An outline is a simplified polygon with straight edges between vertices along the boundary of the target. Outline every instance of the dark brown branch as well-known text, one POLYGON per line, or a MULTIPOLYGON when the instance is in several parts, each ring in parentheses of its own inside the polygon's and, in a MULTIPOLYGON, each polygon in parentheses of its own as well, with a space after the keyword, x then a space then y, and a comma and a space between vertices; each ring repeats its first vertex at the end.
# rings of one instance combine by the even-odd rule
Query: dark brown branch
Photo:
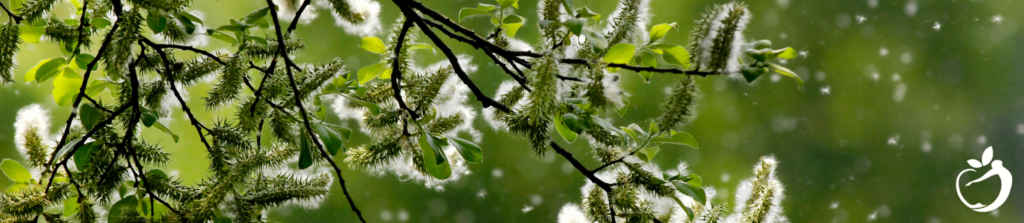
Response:
POLYGON ((7 13, 16 23, 20 24, 23 18, 13 13, 2 3, 0 3, 0 7, 2 7, 7 13))
MULTIPOLYGON (((289 79, 289 83, 292 89, 295 102, 300 111, 299 112, 303 120, 304 127, 309 135, 314 139, 314 143, 324 158, 330 163, 337 175, 344 194, 353 212, 355 212, 361 222, 365 223, 366 222, 362 215, 361 211, 357 207, 351 197, 347 189, 341 170, 326 151, 323 147, 319 140, 316 140, 317 135, 315 133, 310 123, 308 115, 302 103, 300 92, 293 74, 288 64, 290 61, 288 58, 281 29, 280 23, 278 19, 276 10, 270 10, 272 13, 272 18, 275 26, 275 30, 278 37, 279 47, 278 54, 285 59, 286 65, 285 69, 289 79)), ((272 0, 265 0, 270 8, 276 8, 272 0)), ((298 19, 299 14, 297 14, 295 19, 298 19)), ((303 4, 308 4, 308 1, 303 4)))
POLYGON ((182 108, 189 118, 191 123, 195 128, 198 135, 208 151, 210 151, 211 147, 202 131, 202 129, 210 130, 202 125, 195 117, 191 110, 187 105, 174 83, 174 77, 173 70, 171 67, 171 61, 167 57, 166 52, 163 51, 162 48, 151 42, 142 41, 144 38, 140 41, 140 47, 144 43, 146 43, 156 51, 163 61, 166 78, 167 83, 171 89, 182 108))
POLYGON ((402 49, 408 30, 412 27, 413 23, 411 20, 406 19, 403 24, 402 28, 399 33, 394 52, 395 58, 392 67, 391 86, 393 90, 393 95, 400 107, 408 113, 413 120, 419 119, 421 117, 417 113, 408 107, 401 95, 401 90, 402 72, 399 65, 402 60, 401 55, 402 49))
MULTIPOLYGON (((137 175, 142 181, 150 197, 160 201, 163 205, 176 214, 181 214, 169 204, 156 196, 153 192, 150 182, 146 177, 144 169, 138 157, 138 153, 133 144, 135 129, 141 119, 142 109, 139 100, 139 93, 140 85, 136 69, 139 59, 137 59, 129 65, 129 80, 132 88, 131 95, 132 101, 129 103, 133 106, 133 111, 128 124, 122 144, 128 147, 128 151, 133 153, 129 155, 133 160, 138 170, 137 175)), ((138 58, 142 58, 145 53, 145 48, 142 48, 138 58)))
POLYGON ((227 65, 220 58, 209 52, 204 50, 199 49, 189 46, 170 44, 158 44, 146 38, 139 38, 143 41, 147 43, 146 44, 151 46, 156 49, 160 49, 169 48, 182 50, 191 51, 196 53, 201 54, 214 60, 222 65, 227 65))
MULTIPOLYGON (((49 192, 50 187, 56 174, 57 168, 67 163, 73 155, 86 141, 85 139, 92 137, 100 129, 112 123, 115 118, 120 114, 127 110, 131 105, 123 105, 117 110, 111 116, 97 124, 84 135, 80 138, 84 139, 79 141, 72 146, 70 151, 68 151, 62 160, 56 164, 50 175, 45 191, 49 192)), ((53 152, 54 158, 57 153, 57 149, 53 152)), ((59 148, 61 147, 54 147, 59 148)))
POLYGON ((276 65, 278 57, 276 53, 273 59, 268 66, 267 69, 261 69, 255 65, 252 61, 249 61, 252 68, 259 70, 264 73, 262 80, 259 86, 254 93, 255 98, 253 103, 250 107, 250 116, 255 115, 255 110, 257 105, 260 100, 264 86, 266 86, 266 82, 269 76, 273 74, 272 71, 276 69, 276 65))
MULTIPOLYGON (((280 22, 279 22, 277 10, 273 10, 277 7, 271 0, 267 0, 267 3, 271 10, 269 10, 271 13, 273 22, 275 27, 278 44, 278 50, 277 54, 282 55, 281 57, 284 59, 286 67, 290 67, 295 69, 301 71, 301 68, 294 64, 288 56, 286 48, 284 34, 282 34, 280 22)), ((301 14, 296 14, 294 20, 298 20, 301 14)))
POLYGON ((117 31, 122 20, 119 20, 114 23, 111 29, 104 38, 104 40, 95 57, 87 66, 87 68, 83 77, 83 81, 79 89, 79 93, 72 106, 72 112, 66 121, 64 130, 58 143, 46 164, 45 168, 49 168, 56 158, 57 155, 67 142, 68 135, 73 121, 77 115, 80 104, 85 94, 88 83, 90 79, 90 75, 97 64, 106 52, 107 48, 112 40, 112 34, 117 31))
MULTIPOLYGON (((287 30, 287 34, 289 34, 295 30, 296 29, 301 16, 304 11, 310 3, 310 0, 305 0, 301 5, 295 14, 294 19, 293 17, 292 21, 287 30)), ((274 11, 272 6, 271 11, 274 11)))
POLYGON ((403 7, 403 4, 399 4, 399 1, 408 2, 413 2, 406 0, 393 0, 397 4, 398 4, 407 18, 413 20, 421 29, 425 35, 429 37, 436 47, 438 47, 446 56, 455 72, 463 83, 470 89, 484 108, 490 107, 494 107, 502 111, 508 112, 512 111, 508 107, 493 99, 485 95, 475 84, 469 77, 462 68, 457 57, 447 45, 431 30, 422 17, 411 9, 407 7, 403 7))
POLYGON ((94 107, 98 108, 107 113, 113 113, 113 111, 108 109, 91 97, 87 95, 83 97, 95 106, 94 107))

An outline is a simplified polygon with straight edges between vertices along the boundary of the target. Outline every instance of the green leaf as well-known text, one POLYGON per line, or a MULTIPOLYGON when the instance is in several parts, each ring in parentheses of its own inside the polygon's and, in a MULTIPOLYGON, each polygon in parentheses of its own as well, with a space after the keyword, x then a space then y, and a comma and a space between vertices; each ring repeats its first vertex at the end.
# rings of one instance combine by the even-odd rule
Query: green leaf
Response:
POLYGON ((466 18, 475 16, 479 16, 488 15, 493 17, 495 16, 488 11, 487 11, 476 8, 462 8, 464 9, 460 10, 459 17, 459 22, 463 22, 466 18))
POLYGON ((86 90, 86 94, 90 96, 95 97, 109 86, 114 85, 111 83, 106 81, 100 80, 92 80, 86 90))
POLYGON ((98 29, 102 29, 112 24, 110 21, 104 18, 100 17, 95 17, 90 21, 90 25, 98 29))
POLYGON ((348 99, 353 101, 365 107, 369 110, 372 115, 377 115, 379 114, 381 109, 378 105, 374 103, 361 100, 345 95, 348 99))
MULTIPOLYGON (((643 51, 638 59, 639 60, 638 64, 645 67, 657 67, 657 59, 654 53, 647 51, 643 51)), ((647 71, 643 71, 638 73, 643 77, 646 83, 650 83, 650 79, 654 74, 654 72, 647 71)))
POLYGON ((744 77, 748 82, 748 83, 752 83, 754 81, 759 77, 764 74, 768 72, 768 69, 765 67, 752 67, 746 66, 748 67, 743 67, 741 68, 741 72, 744 77))
POLYGON ((683 66, 684 69, 688 69, 690 66, 690 55, 684 47, 678 45, 670 44, 658 44, 650 46, 661 50, 664 55, 663 57, 665 61, 669 63, 678 65, 683 66))
POLYGON ((52 90, 52 94, 57 104, 62 106, 69 102, 73 101, 78 94, 78 93, 83 81, 81 77, 72 69, 64 68, 60 75, 57 75, 53 82, 54 89, 52 90))
POLYGON ((78 170, 81 171, 85 170, 91 162, 91 155, 99 151, 99 148, 96 147, 93 142, 83 144, 73 155, 74 162, 78 170))
POLYGON ((156 122, 152 125, 161 131, 171 136, 175 143, 177 143, 179 139, 179 136, 175 134, 165 126, 162 123, 156 122))
POLYGON ((102 121, 103 115, 102 111, 94 106, 90 103, 84 103, 80 106, 79 110, 81 122, 86 129, 91 129, 95 126, 102 121))
POLYGON ((80 205, 78 202, 79 196, 75 195, 77 196, 69 196, 64 202, 64 209, 63 214, 66 216, 72 216, 72 215, 77 213, 80 205))
POLYGON ((574 10, 573 0, 561 0, 563 6, 567 12, 571 12, 576 10, 574 10))
POLYGON ((4 191, 8 193, 13 193, 21 191, 21 190, 30 185, 32 185, 29 183, 13 183, 4 191))
POLYGON ((41 38, 45 32, 45 26, 35 26, 28 24, 19 25, 19 33, 20 31, 19 37, 29 43, 35 44, 39 43, 41 38))
POLYGON ((232 223, 232 219, 228 217, 222 216, 218 216, 218 217, 214 219, 214 223, 232 223))
POLYGON ((501 8, 506 8, 511 7, 518 8, 517 4, 518 0, 497 0, 501 8))
POLYGON ((521 23, 506 23, 501 25, 501 29, 505 30, 506 35, 510 37, 514 37, 517 33, 524 23, 520 22, 521 23))
POLYGON ((706 195, 704 190, 702 187, 696 186, 686 182, 672 181, 673 185, 682 193, 692 198, 696 201, 701 204, 706 204, 706 195))
POLYGON ((379 54, 385 54, 386 52, 386 47, 383 41, 376 37, 371 37, 373 36, 369 37, 366 37, 362 39, 361 48, 362 48, 368 51, 379 54))
POLYGON ((489 4, 479 3, 478 4, 477 9, 484 10, 482 11, 487 11, 487 12, 495 10, 498 6, 489 4))
POLYGON ((191 21, 191 19, 183 15, 179 14, 177 18, 182 25, 185 26, 185 30, 187 34, 191 35, 195 33, 196 28, 195 24, 191 21))
POLYGON ((423 153, 423 159, 425 168, 430 175, 438 179, 447 179, 451 174, 451 168, 446 159, 445 154, 439 148, 435 148, 436 144, 432 137, 422 133, 418 140, 418 143, 423 153), (440 159, 443 162, 435 162, 440 159))
POLYGON ((322 141, 324 142, 324 146, 327 147, 328 152, 333 156, 337 154, 340 149, 344 147, 344 142, 343 142, 341 134, 333 129, 327 127, 319 123, 315 122, 311 123, 313 128, 317 133, 322 141))
POLYGON ((589 122, 572 113, 567 113, 562 115, 562 120, 566 126, 572 131, 576 133, 580 133, 590 128, 591 127, 589 122))
POLYGON ((150 12, 147 16, 146 20, 147 24, 151 31, 155 34, 163 32, 167 27, 167 22, 168 24, 167 18, 157 13, 150 12))
POLYGON ((379 63, 364 67, 358 70, 357 74, 359 78, 359 84, 362 85, 380 76, 384 69, 385 63, 379 63))
POLYGON ((57 57, 59 58, 45 59, 40 61, 37 65, 32 68, 26 73, 25 78, 26 82, 36 81, 37 83, 44 82, 59 73, 66 63, 66 60, 62 57, 57 57))
POLYGON ((595 20, 595 21, 599 21, 601 17, 601 14, 594 12, 587 7, 585 6, 575 11, 577 12, 576 13, 576 18, 591 18, 595 20))
POLYGON ((466 140, 459 138, 453 137, 449 137, 448 140, 450 140, 452 145, 454 146, 466 161, 474 163, 478 163, 483 161, 482 149, 476 144, 466 140))
POLYGON ((641 149, 637 155, 643 160, 647 162, 650 162, 660 150, 661 149, 657 146, 649 146, 641 149))
POLYGON ((138 199, 134 196, 127 196, 113 204, 108 215, 108 222, 121 222, 122 215, 127 212, 134 210, 138 207, 138 199))
POLYGON ((197 17, 187 12, 180 12, 179 16, 180 15, 190 20, 189 21, 198 23, 202 25, 205 25, 203 21, 197 17))
MULTIPOLYGON (((88 68, 88 64, 92 62, 95 58, 93 55, 89 54, 79 54, 74 57, 73 63, 70 64, 72 68, 76 69, 85 70, 88 68)), ((97 67, 93 67, 94 72, 96 69, 97 71, 97 67)))
MULTIPOLYGON (((609 48, 602 60, 604 62, 612 64, 628 64, 631 59, 633 58, 636 48, 634 45, 626 43, 621 43, 616 45, 609 48)), ((617 68, 607 68, 611 71, 617 70, 617 68)))
POLYGON ((510 15, 501 20, 503 24, 517 23, 521 23, 525 22, 525 19, 523 17, 516 15, 510 15))
POLYGON ((769 63, 767 64, 777 72, 783 75, 790 77, 798 81, 798 87, 802 87, 804 83, 802 79, 792 71, 787 68, 777 64, 773 63, 769 63))
POLYGON ((693 220, 695 216, 694 211, 689 207, 688 207, 682 203, 682 202, 678 197, 672 196, 676 203, 685 210, 688 216, 690 221, 694 221, 693 220))
POLYGON ((624 127, 620 127, 620 128, 625 134, 629 136, 632 141, 635 142, 639 143, 641 139, 640 139, 635 131, 629 128, 624 127))
POLYGON ((269 7, 265 7, 253 11, 247 15, 244 19, 244 21, 248 24, 253 24, 262 19, 268 14, 270 8, 269 7))
POLYGON ((233 44, 237 42, 234 37, 232 37, 218 30, 209 29, 213 30, 212 34, 209 34, 211 32, 208 30, 208 35, 212 37, 220 40, 225 42, 233 44))
POLYGON ((436 48, 429 44, 412 44, 412 45, 408 47, 408 51, 421 50, 431 50, 431 52, 436 54, 436 48))
POLYGON ((670 144, 681 145, 689 146, 695 149, 699 149, 697 142, 694 137, 690 134, 686 132, 677 132, 673 131, 668 135, 666 135, 659 137, 654 138, 652 141, 657 142, 670 144))
POLYGON ((584 26, 587 24, 587 21, 583 19, 575 18, 571 18, 573 19, 568 19, 564 22, 562 24, 570 31, 576 35, 581 35, 583 31, 584 26))
POLYGON ((298 169, 305 169, 311 166, 313 162, 312 159, 312 148, 310 135, 306 134, 302 134, 299 138, 300 156, 299 154, 298 169))
POLYGON ((148 109, 144 108, 142 113, 141 115, 141 119, 143 123, 146 127, 151 127, 158 119, 158 113, 155 111, 148 109))
POLYGON ((795 58, 798 54, 793 48, 789 47, 786 47, 788 48, 773 51, 772 53, 776 55, 777 58, 786 59, 790 59, 795 58))
POLYGON ((577 137, 577 133, 574 132, 569 129, 564 122, 564 121, 561 115, 556 115, 555 118, 555 124, 556 130, 566 141, 571 143, 575 141, 577 137))
POLYGON ((656 25, 651 28, 650 33, 650 42, 652 43, 657 41, 666 36, 668 32, 669 31, 674 28, 676 28, 676 23, 670 23, 672 24, 665 23, 661 23, 663 24, 656 25))
POLYGON ((19 163, 13 160, 9 159, 4 159, 0 164, 0 168, 8 178, 15 182, 20 183, 31 183, 32 176, 28 170, 23 166, 19 163))
POLYGON ((599 49, 603 49, 607 48, 609 43, 608 43, 606 37, 605 39, 604 35, 597 31, 588 28, 584 28, 583 32, 583 36, 585 36, 587 41, 588 41, 593 44, 593 46, 599 49))

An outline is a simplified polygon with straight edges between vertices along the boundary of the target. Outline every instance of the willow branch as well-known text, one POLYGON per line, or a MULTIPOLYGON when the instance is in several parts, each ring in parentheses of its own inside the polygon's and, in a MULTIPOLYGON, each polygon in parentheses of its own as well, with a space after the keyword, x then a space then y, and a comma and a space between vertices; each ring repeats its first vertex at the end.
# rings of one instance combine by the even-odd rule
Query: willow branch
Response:
POLYGON ((414 111, 408 107, 401 95, 401 89, 402 73, 399 65, 402 60, 401 55, 403 44, 407 34, 408 30, 412 27, 413 23, 411 20, 406 19, 403 24, 402 28, 399 33, 394 52, 395 58, 392 67, 391 86, 393 90, 393 95, 401 109, 405 110, 413 120, 419 119, 420 116, 414 111))
POLYGON ((2 7, 6 12, 16 23, 20 24, 23 18, 13 13, 2 3, 0 3, 0 7, 2 7))

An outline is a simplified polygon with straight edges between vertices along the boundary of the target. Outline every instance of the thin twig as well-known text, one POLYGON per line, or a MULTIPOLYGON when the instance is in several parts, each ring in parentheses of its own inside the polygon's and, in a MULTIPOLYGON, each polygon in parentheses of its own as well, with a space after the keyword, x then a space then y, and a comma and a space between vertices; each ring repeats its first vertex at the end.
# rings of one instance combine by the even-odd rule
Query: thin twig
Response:
POLYGON ((2 3, 0 3, 0 7, 2 7, 7 13, 16 23, 20 24, 23 18, 13 13, 2 3))
POLYGON ((211 147, 202 131, 202 129, 210 130, 202 125, 195 117, 190 108, 189 108, 175 85, 173 71, 171 67, 171 63, 166 54, 161 48, 152 42, 148 42, 140 40, 140 47, 144 43, 146 43, 154 49, 162 59, 164 66, 164 71, 167 83, 170 87, 175 96, 182 108, 189 118, 191 123, 195 128, 198 135, 208 151, 210 151, 211 147))
POLYGON ((392 66, 391 87, 394 91, 393 95, 400 107, 408 113, 413 120, 419 119, 420 115, 408 107, 401 95, 401 89, 402 73, 399 65, 402 60, 401 55, 404 40, 408 31, 413 26, 413 22, 407 19, 404 22, 399 34, 394 51, 395 58, 392 66))

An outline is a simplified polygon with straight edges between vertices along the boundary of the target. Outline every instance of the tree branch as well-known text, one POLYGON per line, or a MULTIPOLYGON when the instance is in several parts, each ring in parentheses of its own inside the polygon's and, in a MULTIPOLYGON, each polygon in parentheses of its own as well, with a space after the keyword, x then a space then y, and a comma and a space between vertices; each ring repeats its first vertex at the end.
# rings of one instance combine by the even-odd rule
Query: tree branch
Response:
POLYGON ((209 130, 198 121, 187 105, 174 83, 174 76, 170 61, 167 57, 166 52, 163 51, 161 47, 150 41, 148 43, 143 37, 140 41, 140 47, 143 43, 147 43, 151 47, 160 55, 164 65, 164 71, 167 83, 171 89, 182 108, 189 118, 191 123, 195 128, 198 135, 208 151, 210 151, 211 147, 202 131, 204 129, 209 130))
POLYGON ((392 65, 391 87, 392 87, 394 93, 393 95, 400 107, 408 113, 413 120, 419 119, 420 117, 417 113, 408 107, 401 95, 401 89, 402 73, 399 64, 402 60, 401 55, 402 49, 407 32, 413 25, 411 20, 406 19, 403 24, 402 28, 399 33, 394 52, 395 59, 392 65))
POLYGON ((0 3, 0 7, 2 7, 7 13, 16 23, 20 24, 23 18, 13 13, 2 3, 0 3))

